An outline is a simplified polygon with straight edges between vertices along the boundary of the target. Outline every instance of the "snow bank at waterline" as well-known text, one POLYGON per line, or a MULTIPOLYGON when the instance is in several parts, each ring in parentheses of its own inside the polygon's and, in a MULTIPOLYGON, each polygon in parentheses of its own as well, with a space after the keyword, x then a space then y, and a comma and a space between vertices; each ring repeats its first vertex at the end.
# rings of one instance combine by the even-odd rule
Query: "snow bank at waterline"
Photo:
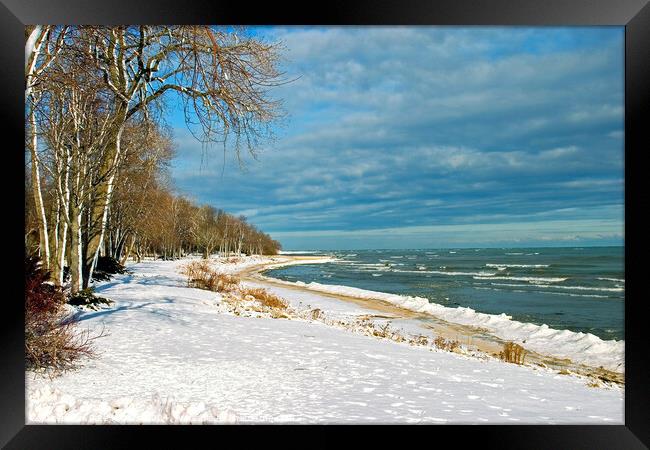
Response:
POLYGON ((317 283, 291 282, 273 279, 284 284, 300 286, 310 290, 372 300, 383 300, 409 310, 430 314, 448 322, 483 328, 499 338, 520 343, 526 348, 546 355, 569 359, 576 362, 620 372, 624 372, 624 341, 610 340, 606 341, 590 333, 575 332, 568 330, 559 330, 553 329, 544 324, 540 325, 515 321, 505 314, 496 315, 477 312, 471 308, 465 307, 452 308, 430 302, 427 298, 398 295, 338 285, 328 285, 317 283))

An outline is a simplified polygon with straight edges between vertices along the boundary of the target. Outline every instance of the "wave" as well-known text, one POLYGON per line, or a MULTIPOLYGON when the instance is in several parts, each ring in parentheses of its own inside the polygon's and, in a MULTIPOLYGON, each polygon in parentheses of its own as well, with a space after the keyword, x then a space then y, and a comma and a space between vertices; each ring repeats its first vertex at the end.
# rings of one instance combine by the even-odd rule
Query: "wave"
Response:
POLYGON ((554 283, 561 282, 566 280, 568 278, 552 277, 525 277, 495 276, 475 276, 474 279, 481 280, 502 280, 525 281, 531 282, 554 283))
POLYGON ((481 272, 461 272, 447 271, 425 270, 394 270, 392 271, 399 273, 418 273, 420 274, 425 273, 445 275, 456 276, 482 276, 491 279, 497 278, 492 276, 497 274, 496 273, 480 271, 481 272))
POLYGON ((342 265, 350 266, 355 267, 386 267, 386 264, 380 263, 372 263, 352 262, 343 260, 339 260, 338 263, 342 265))
POLYGON ((624 291, 624 288, 608 288, 596 287, 574 286, 553 285, 543 284, 533 284, 523 285, 519 284, 499 283, 491 283, 492 285, 499 286, 522 287, 534 287, 555 289, 574 290, 600 291, 605 292, 620 292, 624 291))
POLYGON ((625 283, 625 279, 611 278, 606 278, 604 277, 600 278, 599 276, 598 280, 610 281, 615 282, 621 283, 625 283))
POLYGON ((545 324, 539 325, 512 320, 512 317, 502 313, 498 315, 482 313, 467 307, 449 307, 430 302, 427 298, 400 295, 374 291, 339 285, 326 285, 318 283, 291 282, 273 279, 276 282, 289 285, 299 286, 312 291, 335 294, 370 300, 383 300, 408 310, 429 314, 452 323, 483 328, 499 338, 524 344, 527 349, 544 354, 562 358, 568 358, 576 362, 618 371, 624 371, 624 341, 604 340, 590 333, 552 329, 545 324))
POLYGON ((547 264, 504 264, 488 263, 484 265, 487 267, 497 268, 501 267, 512 268, 545 268, 550 266, 547 264))
MULTIPOLYGON (((573 297, 597 298, 612 298, 606 295, 590 294, 580 294, 561 292, 545 292, 546 294, 555 295, 559 295, 573 297)), ((609 331, 612 332, 612 330, 609 331)))
MULTIPOLYGON (((591 294, 579 294, 563 292, 544 292, 545 294, 566 296, 573 297, 598 298, 611 298, 607 295, 591 294)), ((484 290, 503 291, 507 291, 511 292, 524 293, 534 292, 536 291, 524 290, 518 289, 508 290, 498 287, 473 286, 476 289, 484 290)), ((492 283, 493 286, 501 286, 524 287, 530 287, 527 285, 520 285, 506 284, 492 283)))

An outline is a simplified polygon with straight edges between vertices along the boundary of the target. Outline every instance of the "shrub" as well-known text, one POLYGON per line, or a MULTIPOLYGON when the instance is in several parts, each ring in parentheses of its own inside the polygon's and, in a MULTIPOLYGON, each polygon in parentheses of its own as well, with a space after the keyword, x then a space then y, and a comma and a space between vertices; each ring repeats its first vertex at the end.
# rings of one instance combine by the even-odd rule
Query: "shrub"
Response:
POLYGON ((447 340, 441 336, 437 336, 433 342, 437 348, 452 352, 456 350, 461 344, 456 340, 447 340))
POLYGON ((122 274, 127 272, 126 267, 121 264, 114 258, 110 256, 100 256, 97 261, 95 269, 93 272, 93 279, 98 281, 109 280, 111 275, 116 274, 122 274))
POLYGON ((525 349, 521 345, 511 342, 507 342, 504 346, 503 350, 499 355, 502 360, 520 365, 524 363, 525 353, 525 349))
POLYGON ((207 261, 202 260, 200 261, 192 261, 184 265, 181 269, 181 273, 187 276, 187 282, 189 287, 196 280, 200 278, 204 278, 205 275, 212 271, 207 261))
POLYGON ((236 289, 239 285, 239 279, 234 276, 226 274, 216 274, 214 280, 215 287, 217 292, 230 292, 236 289))
POLYGON ((376 329, 374 325, 373 326, 373 330, 372 332, 373 336, 385 338, 389 338, 393 334, 389 323, 386 323, 382 326, 377 325, 376 329))
POLYGON ((76 317, 66 317, 63 308, 65 301, 65 296, 61 288, 48 281, 50 274, 42 268, 38 258, 28 257, 25 260, 25 356, 26 368, 34 370, 52 370, 56 372, 72 368, 82 355, 93 356, 90 339, 87 333, 79 334, 75 332, 76 317))
POLYGON ((412 336, 409 340, 410 343, 414 345, 418 345, 425 346, 429 344, 429 340, 426 336, 422 335, 415 335, 417 336, 412 336))
POLYGON ((109 305, 113 303, 112 301, 103 297, 97 296, 94 293, 94 287, 90 287, 80 291, 76 294, 68 299, 68 303, 72 305, 79 306, 84 306, 88 307, 92 309, 98 309, 102 304, 109 305))
POLYGON ((238 278, 231 275, 224 274, 220 274, 213 270, 207 261, 202 260, 200 261, 193 261, 185 265, 182 269, 182 273, 186 275, 188 286, 218 292, 230 292, 236 289, 239 284, 238 278))
POLYGON ((261 288, 247 288, 245 289, 240 289, 241 294, 245 299, 248 295, 263 305, 270 308, 283 309, 283 310, 288 308, 288 303, 283 299, 269 292, 265 289, 261 288))

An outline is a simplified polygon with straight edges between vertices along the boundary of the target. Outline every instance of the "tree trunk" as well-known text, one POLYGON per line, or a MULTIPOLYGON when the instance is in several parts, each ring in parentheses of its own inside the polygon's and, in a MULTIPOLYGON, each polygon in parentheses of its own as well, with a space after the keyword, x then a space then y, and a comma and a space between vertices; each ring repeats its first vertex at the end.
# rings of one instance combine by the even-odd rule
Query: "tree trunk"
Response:
POLYGON ((39 255, 45 266, 49 270, 50 260, 50 256, 46 216, 43 202, 39 167, 38 150, 38 140, 35 116, 32 105, 29 116, 31 133, 31 143, 30 147, 31 157, 31 168, 32 188, 36 211, 36 216, 39 232, 39 255))
POLYGON ((81 215, 76 207, 71 208, 71 248, 70 254, 71 258, 70 263, 71 289, 71 293, 75 294, 78 292, 83 281, 82 270, 82 255, 81 222, 81 215))
POLYGON ((65 254, 65 250, 67 234, 67 223, 63 211, 63 206, 58 196, 57 197, 57 207, 53 218, 55 222, 55 225, 52 231, 52 235, 53 239, 49 239, 52 246, 50 267, 51 273, 51 280, 60 286, 62 284, 63 272, 63 264, 62 253, 65 254))
POLYGON ((108 145, 101 168, 100 177, 104 180, 97 186, 95 201, 90 213, 90 233, 86 253, 86 258, 84 262, 87 269, 87 278, 84 279, 86 285, 92 277, 93 270, 97 260, 98 252, 103 240, 108 211, 113 190, 113 185, 116 173, 115 168, 120 155, 120 147, 123 124, 126 117, 126 105, 124 105, 123 121, 119 116, 116 120, 120 125, 111 141, 108 145))
MULTIPOLYGON (((68 225, 65 218, 60 219, 61 224, 59 228, 60 237, 59 238, 59 248, 57 258, 57 263, 56 265, 57 277, 55 281, 60 287, 63 283, 64 271, 65 258, 67 242, 67 233, 68 225)), ((61 216, 65 213, 61 212, 61 216)))
MULTIPOLYGON (((130 243, 124 255, 120 260, 120 264, 125 265, 130 255, 134 245, 135 239, 135 235, 132 235, 130 243)), ((139 263, 139 259, 138 257, 138 261, 139 263)))

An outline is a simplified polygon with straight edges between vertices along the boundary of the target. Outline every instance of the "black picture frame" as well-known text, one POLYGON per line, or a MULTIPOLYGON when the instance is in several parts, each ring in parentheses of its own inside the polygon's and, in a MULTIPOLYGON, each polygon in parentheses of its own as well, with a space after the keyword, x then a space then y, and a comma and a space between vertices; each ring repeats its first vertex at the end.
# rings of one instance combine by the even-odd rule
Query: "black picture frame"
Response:
MULTIPOLYGON (((626 355, 625 424, 604 426, 457 426, 437 427, 434 432, 424 428, 422 444, 440 445, 444 436, 457 443, 466 443, 469 438, 479 444, 504 448, 559 448, 576 449, 615 448, 647 448, 650 443, 649 391, 650 379, 647 365, 648 343, 646 301, 639 281, 645 247, 633 228, 642 226, 641 212, 631 200, 639 194, 642 166, 637 162, 649 143, 647 114, 650 102, 650 7, 647 0, 488 0, 330 1, 319 4, 310 12, 306 5, 280 5, 276 1, 257 4, 166 0, 135 1, 131 0, 0 0, 0 66, 3 136, 4 155, 9 169, 2 178, 6 200, 12 200, 5 227, 15 242, 6 255, 7 267, 4 292, 5 326, 0 329, 3 361, 0 365, 1 387, 0 445, 13 449, 52 448, 123 448, 140 439, 148 448, 160 445, 164 448, 189 447, 188 438, 207 438, 215 445, 219 444, 225 432, 236 434, 243 444, 248 441, 250 428, 213 426, 189 427, 167 426, 101 426, 25 425, 24 314, 20 298, 23 245, 19 238, 20 216, 24 217, 24 197, 14 193, 19 180, 24 177, 19 147, 24 145, 24 75, 23 71, 24 26, 30 24, 222 23, 226 24, 413 25, 577 25, 625 25, 625 204, 626 319, 626 355)), ((372 427, 367 434, 365 445, 382 442, 389 434, 403 439, 405 435, 390 427, 372 427)), ((325 433, 350 427, 297 427, 310 433, 308 442, 337 444, 334 438, 317 439, 325 433)), ((277 443, 283 445, 293 439, 276 427, 260 427, 266 439, 280 438, 277 443)), ((410 428, 407 432, 410 442, 414 433, 410 428)))

